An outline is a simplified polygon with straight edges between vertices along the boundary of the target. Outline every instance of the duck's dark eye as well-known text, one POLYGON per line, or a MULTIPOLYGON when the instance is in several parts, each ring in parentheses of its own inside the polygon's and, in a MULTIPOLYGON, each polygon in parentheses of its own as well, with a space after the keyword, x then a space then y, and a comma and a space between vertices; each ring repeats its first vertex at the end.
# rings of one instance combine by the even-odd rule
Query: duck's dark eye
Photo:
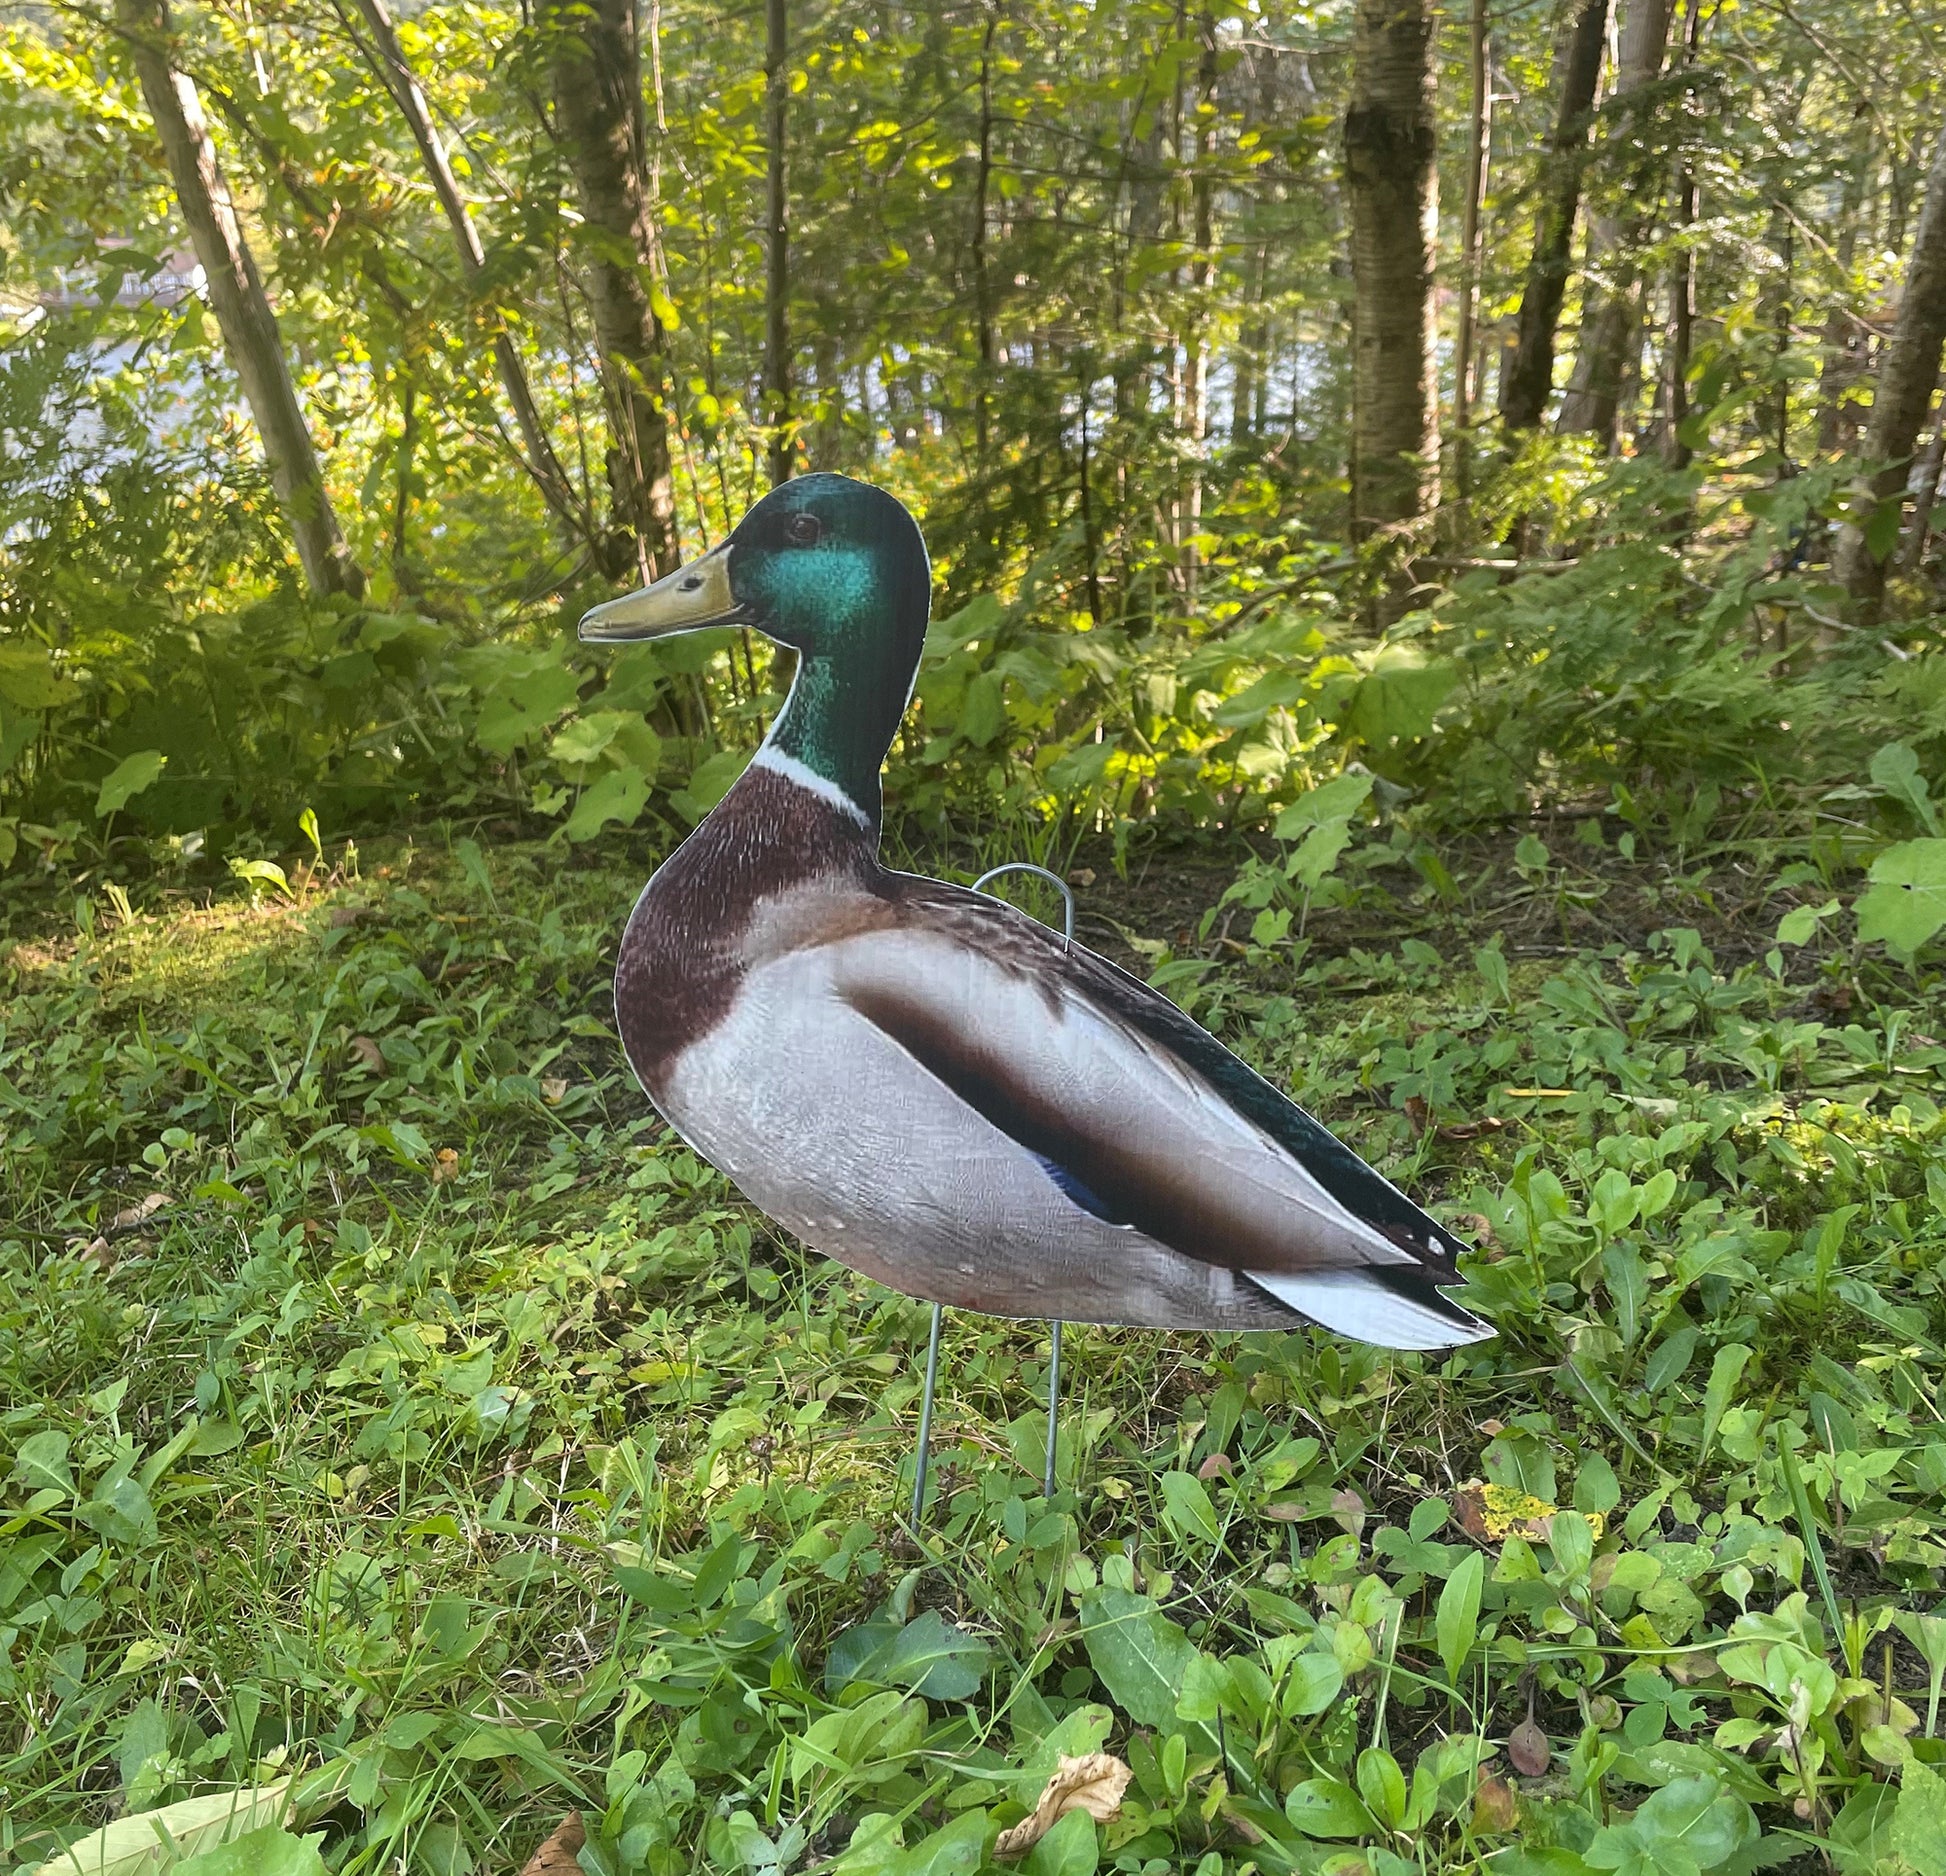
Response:
POLYGON ((784 529, 786 539, 791 545, 814 546, 821 538, 822 528, 819 518, 814 514, 806 512, 793 513, 787 520, 784 529))

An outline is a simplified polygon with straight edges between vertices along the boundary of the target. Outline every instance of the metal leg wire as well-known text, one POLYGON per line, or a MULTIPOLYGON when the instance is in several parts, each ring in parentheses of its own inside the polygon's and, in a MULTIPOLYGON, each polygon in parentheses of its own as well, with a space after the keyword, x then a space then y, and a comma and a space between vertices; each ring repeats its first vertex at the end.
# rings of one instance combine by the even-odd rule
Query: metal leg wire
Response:
MULTIPOLYGON (((929 1448, 940 1353, 943 1307, 934 1303, 932 1311, 915 1462, 915 1480, 911 1508, 911 1523, 916 1531, 922 1522, 929 1471, 929 1448)), ((1062 1321, 1052 1319, 1048 1381, 1048 1404, 1043 1486, 1044 1496, 1051 1500, 1057 1488, 1056 1466, 1061 1369, 1062 1321)))
POLYGON ((929 1444, 940 1350, 943 1310, 936 1302, 932 1307, 928 1351, 922 1399, 911 1515, 912 1524, 916 1530, 922 1520, 929 1459, 929 1444))
POLYGON ((1044 1497, 1051 1500, 1056 1491, 1057 1420, 1060 1386, 1062 1322, 1057 1319, 1050 1322, 1051 1337, 1044 1479, 1044 1497))

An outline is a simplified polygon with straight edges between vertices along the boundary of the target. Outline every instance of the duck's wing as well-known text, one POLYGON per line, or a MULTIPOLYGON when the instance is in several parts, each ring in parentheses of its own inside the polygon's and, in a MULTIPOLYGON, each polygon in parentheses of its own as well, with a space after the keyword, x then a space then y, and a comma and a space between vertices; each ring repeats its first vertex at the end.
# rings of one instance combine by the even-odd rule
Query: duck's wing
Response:
POLYGON ((1438 1285, 1460 1281, 1453 1257, 1467 1247, 1159 993, 995 900, 929 880, 894 875, 891 921, 837 942, 831 959, 838 994, 969 1106, 1034 1154, 1075 1204, 1197 1260, 1242 1272, 1265 1290, 1329 1329, 1386 1346, 1429 1349, 1486 1338, 1493 1330, 1441 1294, 1438 1285))

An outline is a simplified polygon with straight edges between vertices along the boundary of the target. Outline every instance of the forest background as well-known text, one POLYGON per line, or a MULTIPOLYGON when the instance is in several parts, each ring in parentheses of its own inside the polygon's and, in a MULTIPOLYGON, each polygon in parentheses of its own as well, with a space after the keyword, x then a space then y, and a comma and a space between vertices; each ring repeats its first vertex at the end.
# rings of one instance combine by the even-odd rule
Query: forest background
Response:
POLYGON ((0 22, 0 1666, 0 1863, 53 1869, 510 1870, 574 1807, 555 1867, 945 1876, 1001 1858, 1062 1756, 1112 1749, 1134 1777, 1023 1851, 1034 1876, 1164 1875, 1946 1870, 1946 1608, 1941 930, 1946 924, 1941 355, 1946 338, 1946 17, 1896 0, 1361 0, 1319 5, 977 0, 922 9, 548 0, 387 11, 386 0, 63 1, 0 22), (907 1517, 919 1308, 802 1256, 658 1126, 619 1067, 605 985, 628 896, 748 761, 789 675, 760 639, 728 633, 596 655, 572 639, 580 610, 718 540, 770 482, 812 467, 881 481, 923 516, 938 576, 926 664, 888 776, 894 853, 955 878, 1026 857, 1076 883, 1086 938, 1150 977, 1478 1242, 1466 1296, 1503 1334, 1444 1362, 1282 1337, 1073 1336, 1055 1491, 1040 1479, 1046 1339, 1030 1325, 954 1324, 931 1500, 907 1517))

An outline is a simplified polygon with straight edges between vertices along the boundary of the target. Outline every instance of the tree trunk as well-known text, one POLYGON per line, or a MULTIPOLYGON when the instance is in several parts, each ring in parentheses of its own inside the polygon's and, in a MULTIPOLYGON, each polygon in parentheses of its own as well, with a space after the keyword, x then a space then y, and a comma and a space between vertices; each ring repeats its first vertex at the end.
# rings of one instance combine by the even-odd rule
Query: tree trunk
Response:
POLYGON ((766 331, 764 357, 765 425, 768 435, 769 474, 773 486, 789 478, 794 470, 795 439, 792 433, 792 381, 789 328, 788 109, 789 88, 787 0, 766 0, 767 269, 766 274, 766 331))
POLYGON ((1437 226, 1436 138, 1432 44, 1434 15, 1430 0, 1358 0, 1355 19, 1353 86, 1343 130, 1353 284, 1353 430, 1351 456, 1351 534, 1355 545, 1391 533, 1395 561, 1435 504, 1438 482, 1439 446, 1433 283, 1437 226))
POLYGON ((1502 387, 1501 415, 1510 430, 1538 428, 1552 393, 1556 336, 1569 270, 1573 234, 1606 40, 1608 0, 1579 0, 1557 48, 1554 66, 1556 115, 1545 158, 1533 248, 1517 317, 1515 357, 1502 387))
MULTIPOLYGON (((385 0, 356 0, 374 45, 366 53, 403 117, 419 151, 425 171, 449 223, 465 275, 471 282, 485 267, 483 247, 469 207, 459 190, 445 147, 432 122, 426 99, 404 54, 385 0)), ((593 521, 580 503, 553 448, 537 408, 518 349, 502 322, 494 337, 495 365, 526 450, 522 463, 548 507, 571 535, 592 541, 593 521)))
POLYGON ((601 555, 604 573, 617 578, 631 565, 644 581, 674 567, 678 556, 670 449, 663 400, 666 393, 666 343, 649 288, 655 257, 652 192, 649 186, 639 46, 632 0, 545 0, 539 18, 547 31, 558 126, 589 238, 584 241, 587 291, 603 361, 612 440, 607 462, 615 522, 601 555))
MULTIPOLYGON (((1903 504, 1909 464, 1938 379, 1942 348, 1946 343, 1946 131, 1942 131, 1932 162, 1894 326, 1885 346, 1871 409, 1865 453, 1869 469, 1854 486, 1859 501, 1878 507, 1903 504)), ((1870 531, 1847 525, 1838 536, 1833 566, 1865 620, 1875 617, 1883 592, 1888 559, 1897 539, 1897 529, 1870 531)))
POLYGON ((1868 103, 1861 99, 1856 112, 1862 134, 1861 147, 1845 175, 1840 203, 1836 250, 1842 300, 1828 312, 1822 337, 1823 360, 1820 374, 1818 447, 1822 454, 1849 453, 1856 445, 1859 412, 1846 395, 1863 372, 1868 354, 1869 331, 1854 309, 1856 245, 1869 167, 1875 160, 1868 103))
POLYGON ((127 42, 193 245, 206 276, 210 301, 229 361, 238 376, 261 439, 271 480, 286 517, 308 585, 315 594, 362 593, 364 580, 332 511, 284 352, 279 330, 221 170, 195 86, 170 63, 167 0, 116 0, 117 22, 127 42))
POLYGON ((1213 13, 1205 8, 1199 19, 1201 50, 1192 183, 1192 239, 1195 252, 1191 270, 1192 310, 1185 348, 1188 368, 1187 421, 1190 451, 1183 578, 1189 613, 1196 612, 1201 560, 1200 535, 1204 493, 1204 462, 1209 429, 1210 322, 1218 268, 1214 229, 1215 187, 1210 165, 1214 148, 1215 98, 1218 70, 1217 30, 1213 13))
POLYGON ((1482 221, 1490 152, 1492 98, 1486 0, 1472 0, 1469 33, 1469 60, 1471 84, 1466 188, 1462 206, 1460 301, 1455 349, 1455 485, 1458 502, 1465 504, 1471 495, 1471 429, 1475 390, 1475 342, 1479 303, 1482 221))
POLYGON ((992 159, 993 111, 992 70, 993 46, 999 20, 998 0, 989 9, 983 36, 978 77, 979 106, 978 145, 970 249, 974 280, 977 352, 978 356, 975 401, 976 448, 979 468, 984 474, 990 453, 989 408, 996 352, 993 309, 987 246, 992 159))
MULTIPOLYGON (((1694 169, 1686 161, 1677 178, 1676 222, 1682 241, 1669 278, 1669 315, 1663 357, 1664 380, 1663 453, 1666 464, 1678 472, 1688 467, 1694 451, 1680 435, 1688 414, 1687 379, 1692 350, 1695 313, 1695 260, 1691 236, 1698 215, 1698 189, 1694 169)), ((1694 65, 1701 37, 1702 0, 1688 0, 1684 37, 1683 63, 1685 70, 1694 65)), ((1694 98, 1684 101, 1693 115, 1694 98)))
MULTIPOLYGON (((1584 312, 1573 377, 1562 406, 1558 427, 1565 433, 1597 436, 1607 454, 1615 451, 1622 384, 1629 375, 1631 347, 1639 353, 1643 314, 1634 257, 1649 233, 1651 191, 1639 187, 1642 163, 1630 160, 1623 165, 1627 206, 1621 215, 1596 217, 1589 230, 1590 253, 1603 256, 1610 279, 1604 290, 1589 279, 1584 287, 1584 312)), ((1632 0, 1623 23, 1614 98, 1617 123, 1611 144, 1625 138, 1639 146, 1645 126, 1629 99, 1660 76, 1665 56, 1671 10, 1670 0, 1632 0)))
POLYGON ((1930 536, 1932 515, 1939 492, 1942 470, 1946 463, 1946 408, 1936 412, 1933 431, 1926 449, 1921 457, 1913 491, 1913 515, 1900 550, 1899 571, 1906 579, 1917 579, 1922 572, 1930 536))

